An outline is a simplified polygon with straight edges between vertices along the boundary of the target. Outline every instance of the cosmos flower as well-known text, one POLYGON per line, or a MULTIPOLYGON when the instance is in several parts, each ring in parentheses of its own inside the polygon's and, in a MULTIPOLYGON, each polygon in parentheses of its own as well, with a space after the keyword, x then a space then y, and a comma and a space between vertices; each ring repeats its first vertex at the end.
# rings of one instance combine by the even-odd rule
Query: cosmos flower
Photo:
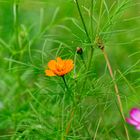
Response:
POLYGON ((132 108, 130 111, 130 118, 126 118, 126 122, 134 126, 136 126, 134 127, 138 130, 140 130, 140 109, 138 108, 132 108))
POLYGON ((48 68, 50 68, 45 70, 45 74, 48 76, 63 76, 71 71, 74 67, 73 60, 69 59, 65 60, 63 60, 59 57, 57 57, 56 60, 52 60, 48 62, 48 68))

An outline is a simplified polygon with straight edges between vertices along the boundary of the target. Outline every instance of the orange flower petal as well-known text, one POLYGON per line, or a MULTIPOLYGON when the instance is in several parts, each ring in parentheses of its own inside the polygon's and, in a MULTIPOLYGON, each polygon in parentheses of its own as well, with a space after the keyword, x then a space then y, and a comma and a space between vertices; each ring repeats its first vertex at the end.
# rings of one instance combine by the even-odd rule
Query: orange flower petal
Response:
POLYGON ((51 70, 46 70, 45 72, 47 76, 56 76, 56 74, 51 70))
POLYGON ((67 73, 71 71, 74 67, 73 60, 66 60, 65 63, 65 68, 66 66, 65 72, 67 73))
POLYGON ((65 63, 63 62, 66 62, 59 57, 57 57, 57 63, 56 68, 58 71, 62 71, 64 69, 65 63))
POLYGON ((49 69, 51 70, 55 70, 56 68, 56 64, 57 64, 55 60, 51 60, 48 64, 49 69))
POLYGON ((58 63, 61 63, 63 60, 59 57, 56 58, 56 59, 58 63))
POLYGON ((65 60, 65 65, 69 66, 67 65, 73 65, 73 60, 68 59, 70 60, 65 60))

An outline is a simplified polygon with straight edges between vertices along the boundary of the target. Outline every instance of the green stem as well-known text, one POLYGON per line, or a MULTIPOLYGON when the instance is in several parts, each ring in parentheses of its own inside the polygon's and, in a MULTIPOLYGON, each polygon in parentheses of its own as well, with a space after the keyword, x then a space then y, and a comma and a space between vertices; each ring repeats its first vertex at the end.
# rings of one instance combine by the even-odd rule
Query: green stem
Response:
POLYGON ((93 47, 91 47, 91 49, 89 59, 87 70, 89 70, 89 69, 91 65, 92 60, 94 51, 93 47))
POLYGON ((101 22, 101 18, 102 14, 101 16, 103 8, 103 0, 102 0, 100 5, 99 18, 99 19, 96 31, 96 35, 99 35, 99 30, 101 22))
POLYGON ((85 67, 86 68, 87 68, 83 55, 81 54, 80 56, 85 67))
POLYGON ((82 23, 84 27, 84 29, 86 33, 89 43, 91 43, 91 40, 88 33, 85 23, 84 18, 83 19, 82 13, 80 9, 80 7, 78 1, 79 0, 75 0, 76 2, 77 7, 80 17, 82 21, 82 23))
POLYGON ((20 48, 19 35, 19 6, 18 2, 14 2, 13 8, 14 20, 14 28, 16 36, 16 42, 17 48, 20 48))
MULTIPOLYGON (((89 43, 91 43, 92 42, 90 38, 85 24, 84 19, 82 15, 82 13, 80 9, 80 7, 78 1, 79 0, 75 0, 76 2, 77 7, 80 17, 82 21, 82 23, 84 27, 84 29, 86 33, 89 43)), ((93 45, 90 45, 91 48, 89 61, 88 65, 87 70, 89 70, 91 64, 94 51, 93 45)), ((91 13, 93 9, 93 0, 92 2, 91 13)), ((94 28, 90 29, 93 30, 93 29, 94 28)), ((91 16, 92 17, 92 13, 91 16)), ((93 18, 91 18, 91 19, 92 19, 93 18)), ((92 25, 92 22, 91 23, 92 25)))
MULTIPOLYGON (((91 45, 90 46, 91 48, 89 60, 87 68, 87 72, 89 69, 91 64, 94 51, 93 45, 91 44, 91 40, 88 33, 84 20, 83 16, 82 15, 82 11, 81 13, 80 7, 78 1, 79 0, 75 0, 76 2, 77 7, 80 17, 82 21, 82 23, 84 27, 84 29, 86 33, 88 40, 91 45)), ((93 8, 93 4, 92 7, 91 9, 93 8)), ((86 79, 85 82, 83 83, 86 83, 86 79)), ((91 11, 92 11, 93 10, 91 10, 91 11)), ((91 14, 91 16, 92 16, 92 15, 91 14)), ((84 87, 84 86, 83 85, 83 87, 84 87)))
POLYGON ((91 0, 91 4, 90 17, 91 30, 91 40, 93 40, 93 21, 92 17, 93 9, 93 0, 91 0))
POLYGON ((62 76, 62 78, 64 82, 66 88, 73 102, 73 105, 75 105, 75 102, 74 95, 70 89, 69 88, 66 81, 64 76, 62 76))
MULTIPOLYGON (((21 49, 21 47, 19 37, 19 0, 14 0, 13 7, 13 11, 14 25, 15 40, 15 49, 16 51, 20 51, 20 54, 15 56, 15 59, 20 61, 21 59, 22 54, 21 49)), ((17 78, 19 85, 24 87, 23 82, 22 84, 21 75, 20 77, 21 73, 22 72, 18 71, 17 78)), ((20 70, 20 66, 18 64, 18 66, 20 70)))
POLYGON ((62 78, 64 82, 66 89, 69 90, 69 89, 64 76, 62 76, 62 78))

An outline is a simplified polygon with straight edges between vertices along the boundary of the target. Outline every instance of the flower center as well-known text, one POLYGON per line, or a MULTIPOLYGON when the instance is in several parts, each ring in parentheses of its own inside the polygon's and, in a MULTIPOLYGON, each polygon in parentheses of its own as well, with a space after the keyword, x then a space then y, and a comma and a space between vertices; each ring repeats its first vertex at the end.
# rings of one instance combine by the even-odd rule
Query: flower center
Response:
POLYGON ((62 71, 65 69, 65 66, 61 64, 57 64, 56 67, 57 71, 61 72, 62 71))

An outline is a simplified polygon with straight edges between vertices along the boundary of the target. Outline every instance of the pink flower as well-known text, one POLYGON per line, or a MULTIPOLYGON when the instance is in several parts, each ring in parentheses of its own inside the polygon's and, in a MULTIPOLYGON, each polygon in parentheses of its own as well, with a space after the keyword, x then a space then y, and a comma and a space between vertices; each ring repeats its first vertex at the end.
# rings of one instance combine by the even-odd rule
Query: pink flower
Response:
POLYGON ((136 126, 134 127, 138 130, 140 130, 140 109, 136 108, 132 108, 130 111, 130 118, 126 118, 126 122, 134 126, 136 126))

